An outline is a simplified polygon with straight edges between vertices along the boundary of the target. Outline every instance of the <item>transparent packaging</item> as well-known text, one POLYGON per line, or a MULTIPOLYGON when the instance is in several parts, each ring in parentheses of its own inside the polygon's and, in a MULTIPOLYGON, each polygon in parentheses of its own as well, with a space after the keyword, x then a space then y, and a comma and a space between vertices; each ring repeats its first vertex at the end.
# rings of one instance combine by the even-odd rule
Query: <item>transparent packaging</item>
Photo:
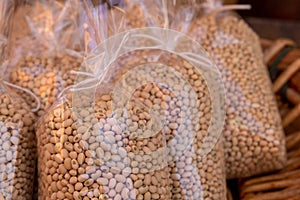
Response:
POLYGON ((36 140, 33 128, 34 120, 34 115, 24 101, 18 96, 6 87, 9 83, 3 80, 5 77, 5 72, 7 65, 7 61, 9 45, 9 39, 11 31, 12 19, 14 15, 15 7, 14 1, 8 0, 4 0, 0 2, 0 85, 0 200, 12 200, 17 199, 26 200, 32 198, 33 190, 33 181, 36 159, 36 140))
POLYGON ((1 79, 0 84, 0 199, 11 200, 18 199, 23 200, 32 199, 33 189, 33 183, 36 159, 36 140, 33 126, 35 117, 28 106, 21 97, 18 96, 8 89, 1 79))
POLYGON ((220 131, 222 127, 222 99, 224 94, 218 78, 218 72, 199 47, 179 33, 157 28, 135 30, 113 37, 94 50, 85 61, 82 72, 102 72, 97 79, 89 79, 79 76, 77 86, 50 110, 41 120, 38 124, 37 133, 38 137, 40 198, 71 198, 78 199, 98 197, 112 199, 224 199, 226 190, 222 140, 220 138, 220 131), (172 41, 170 33, 178 37, 178 46, 174 45, 174 51, 168 51, 164 44, 160 44, 157 40, 163 33, 166 40, 172 41), (196 58, 186 54, 187 47, 194 47, 196 58), (114 45, 123 44, 117 53, 111 54, 105 52, 113 52, 114 45), (70 191, 64 193, 60 184, 67 184, 70 191), (69 178, 59 181, 60 175, 69 178), (111 64, 107 65, 100 60, 105 60, 111 64), (187 43, 191 43, 187 46, 180 46, 187 43), (59 168, 58 173, 53 169, 59 168))
POLYGON ((222 5, 220 1, 207 1, 206 4, 195 4, 196 14, 189 22, 189 27, 180 27, 180 31, 185 32, 199 42, 208 53, 220 71, 225 85, 226 97, 226 121, 223 133, 225 138, 225 147, 227 178, 238 178, 251 176, 276 170, 281 169, 286 162, 285 140, 280 117, 272 89, 270 80, 263 61, 263 56, 258 37, 248 25, 234 13, 228 10, 248 8, 244 5, 222 5))
MULTIPOLYGON (((224 92, 220 74, 207 55, 199 45, 184 34, 172 30, 156 27, 145 27, 141 29, 133 29, 128 23, 128 16, 124 14, 131 5, 124 4, 119 8, 110 8, 105 3, 96 8, 88 1, 84 1, 92 18, 82 16, 87 25, 83 37, 88 41, 85 47, 94 48, 88 52, 81 69, 77 73, 77 83, 58 100, 40 120, 37 126, 38 143, 39 199, 46 199, 167 199, 207 199, 220 200, 226 198, 226 187, 222 137, 221 132, 224 121, 224 92), (109 21, 115 14, 123 17, 109 21)), ((155 15, 151 10, 148 15, 155 15)), ((166 16, 159 16, 160 20, 166 16)))
MULTIPOLYGON (((30 90, 40 98, 41 104, 36 116, 41 116, 55 101, 63 89, 73 84, 76 77, 69 72, 78 69, 82 61, 82 55, 80 52, 80 42, 77 36, 75 35, 78 29, 79 17, 77 10, 78 2, 70 0, 63 2, 57 0, 53 1, 46 1, 40 0, 25 4, 20 4, 14 19, 14 27, 12 33, 12 49, 10 54, 9 81, 19 86, 30 90)), ((31 107, 35 108, 37 105, 30 95, 21 91, 15 91, 22 96, 31 107)))
POLYGON ((2 65, 7 56, 8 41, 9 35, 11 31, 12 21, 13 15, 14 17, 14 12, 15 6, 14 1, 6 0, 4 0, 0 2, 0 65, 2 65))

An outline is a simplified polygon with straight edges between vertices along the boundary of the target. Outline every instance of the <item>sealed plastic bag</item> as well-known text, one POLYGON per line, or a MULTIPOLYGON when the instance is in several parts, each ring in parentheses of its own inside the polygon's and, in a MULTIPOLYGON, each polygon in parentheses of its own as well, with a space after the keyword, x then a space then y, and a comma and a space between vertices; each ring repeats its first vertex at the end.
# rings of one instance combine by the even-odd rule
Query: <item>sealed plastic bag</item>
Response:
MULTIPOLYGON (((168 29, 156 28, 132 29, 117 35, 119 29, 114 29, 114 24, 105 24, 104 14, 99 22, 94 17, 97 26, 87 23, 88 28, 97 28, 101 34, 109 27, 115 31, 115 35, 107 38, 107 35, 102 35, 102 42, 88 55, 83 64, 83 68, 78 73, 77 82, 40 120, 37 127, 39 163, 39 198, 44 199, 162 199, 225 199, 225 176, 222 140, 220 136, 224 114, 222 108, 224 95, 218 71, 198 44, 188 38, 183 34, 168 29)), ((96 9, 89 4, 92 14, 99 10, 111 17, 111 13, 118 12, 117 8, 109 8, 104 4, 99 4, 96 9)), ((122 9, 126 12, 126 4, 122 9)))
POLYGON ((14 10, 15 5, 13 1, 8 0, 4 0, 0 2, 0 65, 2 65, 7 53, 7 47, 9 34, 11 30, 12 23, 12 19, 14 15, 14 10))
POLYGON ((235 14, 225 10, 244 8, 244 6, 234 5, 224 6, 218 1, 206 1, 206 4, 198 4, 193 7, 199 7, 198 16, 189 22, 190 26, 188 28, 182 27, 181 31, 185 31, 202 45, 209 54, 221 72, 226 91, 226 123, 224 132, 225 140, 226 162, 227 178, 245 177, 275 170, 282 168, 286 160, 285 145, 285 141, 280 119, 266 68, 263 63, 262 52, 259 43, 259 38, 244 21, 235 14))
MULTIPOLYGON (((172 156, 168 158, 171 162, 169 169, 173 174, 171 173, 172 198, 185 199, 195 198, 196 199, 201 199, 201 197, 205 199, 224 199, 224 183, 222 177, 223 170, 222 163, 222 147, 220 143, 218 143, 209 155, 201 157, 196 153, 189 153, 199 157, 192 164, 199 163, 197 171, 200 172, 201 182, 203 185, 203 192, 199 197, 199 187, 193 186, 194 190, 192 190, 193 195, 188 195, 183 187, 184 187, 186 179, 178 177, 183 177, 185 176, 177 172, 178 173, 173 172, 179 170, 184 174, 185 171, 177 166, 182 166, 183 162, 178 165, 172 163, 174 161, 172 156), (208 168, 208 163, 212 165, 208 168), (214 178, 210 179, 212 175, 214 178)), ((125 21, 128 29, 135 27, 136 28, 143 28, 136 25, 134 26, 131 24, 137 20, 141 21, 136 24, 142 24, 145 26, 149 26, 168 27, 168 15, 170 14, 166 8, 166 1, 156 1, 152 2, 144 1, 124 1, 126 2, 124 10, 126 15, 125 21), (142 17, 136 17, 134 13, 138 13, 131 9, 134 8, 143 12, 142 17), (131 15, 134 17, 127 17, 131 15)), ((145 51, 143 52, 133 53, 125 57, 125 60, 130 63, 131 66, 138 66, 138 63, 157 62, 166 63, 170 66, 175 65, 176 61, 180 63, 175 56, 165 55, 164 52, 160 52, 152 51, 154 52, 151 57, 151 51, 145 51), (168 56, 172 58, 171 60, 168 56)), ((179 35, 173 34, 168 35, 172 39, 168 41, 163 33, 149 30, 149 35, 145 35, 159 42, 164 41, 172 48, 176 49, 176 44, 184 53, 191 51, 195 48, 191 43, 191 41, 181 41, 177 36, 179 35), (177 42, 174 45, 174 40, 177 42)), ((149 45, 150 41, 146 40, 145 44, 142 41, 136 43, 141 45, 140 49, 147 48, 159 48, 158 44, 149 45)), ((174 68, 182 72, 184 77, 187 79, 191 78, 198 79, 197 84, 201 82, 201 78, 196 76, 184 76, 185 70, 181 70, 175 66, 174 68)), ((128 69, 125 68, 126 64, 121 62, 122 70, 124 74, 128 69)), ((196 148, 202 145, 203 140, 203 136, 198 140, 201 144, 195 144, 196 148)), ((118 73, 117 66, 108 74, 118 73)), ((172 144, 169 137, 167 134, 167 143, 172 144)), ((180 160, 190 160, 186 157, 182 156, 180 160)), ((202 126, 203 130, 200 135, 205 133, 205 126, 202 126)), ((181 13, 175 16, 180 19, 182 17, 181 13)), ((137 34, 140 41, 143 37, 141 35, 137 34)), ((176 130, 175 133, 172 132, 168 134, 176 134, 176 130)), ((221 120, 222 116, 219 112, 220 116, 219 116, 221 120)), ((191 164, 187 162, 186 165, 191 164)), ((192 182, 198 182, 196 181, 191 181, 192 182)))
POLYGON ((36 154, 35 137, 33 129, 34 115, 30 110, 26 103, 20 98, 7 91, 2 82, 0 85, 0 102, 1 100, 0 109, 0 133, 1 137, 0 154, 0 199, 12 200, 13 199, 31 199, 33 190, 33 181, 34 175, 36 154))
MULTIPOLYGON (((51 106, 61 91, 70 85, 74 82, 75 77, 68 72, 78 69, 82 60, 82 56, 78 50, 79 42, 78 38, 75 34, 77 29, 78 19, 77 7, 79 3, 70 0, 65 2, 55 1, 38 1, 32 5, 21 6, 18 11, 18 18, 15 18, 15 24, 12 37, 18 39, 13 44, 13 49, 11 55, 10 64, 12 69, 9 81, 32 91, 41 99, 41 107, 37 113, 40 117, 47 108, 51 106), (24 17, 27 21, 21 21, 24 17), (21 34, 23 30, 23 35, 21 34)), ((37 106, 30 95, 20 92, 20 94, 32 108, 37 106)))
POLYGON ((0 80, 0 139, 1 137, 0 146, 0 199, 10 200, 17 199, 32 199, 33 189, 33 183, 36 159, 36 140, 33 126, 35 118, 28 105, 24 102, 22 98, 18 96, 6 87, 10 83, 0 80))
POLYGON ((17 95, 7 88, 7 86, 19 88, 3 80, 7 64, 8 42, 8 38, 11 30, 12 20, 14 13, 14 2, 9 0, 4 0, 0 2, 0 73, 1 71, 0 80, 0 200, 28 199, 32 199, 33 187, 33 181, 36 159, 36 144, 35 135, 33 129, 34 119, 34 115, 24 101, 17 95))
MULTIPOLYGON (((9 45, 9 37, 11 32, 12 20, 15 8, 14 1, 5 0, 0 2, 0 73, 1 71, 0 80, 0 200, 28 199, 32 199, 33 191, 33 183, 36 160, 36 140, 33 126, 35 118, 33 113, 23 99, 9 89, 13 88, 24 91, 32 95, 30 91, 12 84, 4 80, 7 67, 7 61, 9 45)), ((33 95, 35 100, 38 98, 33 95)))

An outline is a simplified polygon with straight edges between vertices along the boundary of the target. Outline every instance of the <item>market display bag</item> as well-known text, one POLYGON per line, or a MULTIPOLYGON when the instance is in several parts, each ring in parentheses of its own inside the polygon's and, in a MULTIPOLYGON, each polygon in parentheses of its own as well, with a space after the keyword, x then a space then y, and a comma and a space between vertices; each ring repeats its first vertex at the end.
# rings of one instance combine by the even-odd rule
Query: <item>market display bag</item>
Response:
POLYGON ((33 192, 33 183, 36 160, 36 140, 33 128, 35 117, 33 113, 23 99, 10 90, 7 86, 11 85, 5 81, 1 80, 0 83, 0 136, 1 140, 0 147, 0 199, 10 200, 15 199, 31 199, 33 192))
POLYGON ((82 1, 82 37, 84 41, 85 57, 80 70, 71 72, 77 75, 75 84, 64 92, 56 102, 39 121, 37 126, 38 148, 39 199, 198 199, 214 199, 223 200, 226 194, 223 142, 221 135, 225 115, 224 108, 224 91, 219 71, 198 43, 180 32, 168 29, 169 13, 167 1, 156 1, 151 4, 147 1, 121 1, 117 3, 97 1, 82 1), (140 23, 130 16, 132 9, 139 9, 141 14, 140 23), (144 24, 142 29, 134 29, 136 23, 144 24))
MULTIPOLYGON (((35 115, 41 116, 55 101, 62 90, 72 84, 76 77, 69 73, 72 70, 77 70, 82 62, 82 56, 80 50, 79 38, 76 34, 79 22, 78 3, 70 0, 63 2, 55 0, 56 1, 37 0, 39 1, 20 3, 16 12, 14 19, 14 24, 12 32, 11 50, 10 52, 9 81, 21 87, 29 89, 40 98, 41 104, 35 115)), ((35 108, 37 106, 31 95, 18 91, 16 92, 23 97, 31 108, 35 108)))
POLYGON ((3 200, 24 199, 24 200, 32 198, 33 188, 33 176, 35 168, 36 154, 36 139, 33 129, 34 119, 34 115, 27 104, 17 95, 10 90, 13 88, 27 92, 31 95, 32 93, 25 89, 12 84, 4 80, 5 72, 7 68, 7 55, 9 36, 11 29, 11 24, 14 11, 14 2, 5 0, 0 2, 0 199, 3 200))
POLYGON ((206 50, 221 73, 224 82, 226 94, 226 120, 225 127, 223 132, 225 140, 224 146, 225 150, 226 166, 226 170, 227 178, 238 178, 251 176, 280 169, 284 166, 286 159, 285 140, 281 124, 281 121, 272 89, 270 80, 263 61, 263 56, 258 37, 248 25, 236 14, 231 10, 238 9, 247 9, 248 5, 222 5, 222 1, 211 1, 200 1, 195 4, 190 3, 181 5, 180 10, 189 10, 193 15, 186 15, 186 23, 181 23, 175 20, 173 28, 181 32, 185 32, 202 45, 202 47, 206 50))

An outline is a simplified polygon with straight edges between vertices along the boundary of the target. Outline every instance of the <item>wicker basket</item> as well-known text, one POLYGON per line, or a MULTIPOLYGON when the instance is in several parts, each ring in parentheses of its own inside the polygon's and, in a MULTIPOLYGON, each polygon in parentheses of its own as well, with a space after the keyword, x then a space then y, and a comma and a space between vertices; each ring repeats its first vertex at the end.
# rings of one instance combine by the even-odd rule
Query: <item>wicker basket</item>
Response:
POLYGON ((241 181, 240 186, 240 194, 242 200, 273 200, 300 199, 300 149, 296 147, 300 146, 300 132, 296 132, 287 136, 287 143, 288 159, 287 166, 279 172, 273 174, 265 175, 244 180, 241 181))
MULTIPOLYGON (((300 49, 295 47, 294 43, 290 40, 286 39, 279 39, 274 42, 262 40, 262 45, 265 50, 264 58, 266 63, 269 68, 271 78, 273 82, 273 86, 274 92, 280 96, 283 102, 286 100, 294 106, 288 113, 282 111, 282 123, 284 128, 291 124, 300 114, 300 49)), ((280 106, 283 104, 280 102, 280 106)))
MULTIPOLYGON (((269 68, 271 78, 273 82, 273 88, 275 93, 277 94, 279 106, 283 119, 282 118, 283 126, 286 128, 298 118, 300 114, 300 49, 295 48, 292 41, 285 39, 279 39, 274 42, 266 40, 262 40, 262 46, 265 51, 264 58, 269 68)), ((242 200, 300 200, 300 194, 300 131, 288 132, 287 130, 286 135, 286 143, 288 160, 285 168, 275 173, 263 175, 246 179, 240 181, 240 195, 242 200)), ((296 130, 300 130, 298 126, 296 130)))
POLYGON ((227 200, 233 200, 232 194, 230 189, 228 187, 227 189, 227 200))

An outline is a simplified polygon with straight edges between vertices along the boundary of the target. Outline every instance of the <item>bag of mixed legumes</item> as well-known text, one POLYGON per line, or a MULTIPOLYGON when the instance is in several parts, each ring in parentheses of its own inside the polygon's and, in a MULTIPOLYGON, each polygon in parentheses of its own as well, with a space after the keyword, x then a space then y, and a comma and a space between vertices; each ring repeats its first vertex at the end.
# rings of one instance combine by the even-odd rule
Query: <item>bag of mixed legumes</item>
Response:
POLYGON ((11 22, 14 12, 14 2, 4 0, 0 2, 0 70, 1 74, 0 81, 0 200, 27 199, 31 199, 33 191, 33 176, 35 168, 36 150, 36 144, 35 135, 33 129, 34 119, 34 115, 24 101, 18 96, 6 87, 18 87, 4 80, 5 71, 7 64, 6 58, 7 60, 8 39, 11 29, 11 22))
POLYGON ((33 191, 33 182, 36 159, 36 140, 33 128, 34 120, 34 115, 27 104, 23 100, 23 99, 14 93, 7 87, 20 89, 31 94, 31 92, 25 89, 12 84, 4 80, 7 66, 7 56, 9 47, 8 43, 15 6, 14 1, 6 0, 0 2, 0 73, 1 71, 0 80, 0 200, 27 199, 32 199, 33 191))
POLYGON ((15 5, 13 1, 5 0, 4 0, 0 2, 0 65, 2 66, 3 63, 6 58, 7 54, 8 40, 9 35, 11 31, 12 21, 12 19, 14 15, 15 5))
MULTIPOLYGON (((68 0, 64 2, 58 1, 49 1, 40 0, 25 4, 20 4, 14 19, 14 24, 12 32, 12 50, 10 54, 10 82, 33 91, 40 99, 41 105, 37 115, 41 116, 47 108, 51 106, 61 91, 73 83, 75 77, 68 72, 78 69, 82 61, 82 56, 79 51, 80 42, 78 38, 75 34, 78 27, 78 17, 79 13, 76 12, 78 4, 77 1, 68 0)), ((32 97, 23 92, 17 91, 26 101, 32 107, 36 106, 35 102, 32 97)))
POLYGON ((266 68, 263 63, 263 59, 258 37, 248 25, 234 13, 229 11, 234 9, 247 8, 247 6, 241 5, 222 5, 221 1, 199 1, 197 4, 189 8, 197 12, 197 16, 190 19, 188 27, 180 26, 178 30, 185 32, 201 44, 211 57, 221 73, 225 85, 226 95, 226 122, 224 131, 227 178, 245 177, 275 170, 282 168, 286 160, 285 145, 285 141, 280 119, 266 68))
POLYGON ((81 69, 77 73, 77 83, 57 101, 40 120, 37 127, 38 142, 39 198, 44 199, 159 199, 225 199, 225 175, 222 140, 220 136, 224 114, 222 105, 224 96, 219 72, 199 45, 183 34, 166 28, 147 27, 149 16, 155 14, 145 9, 161 10, 159 19, 167 18, 167 12, 163 11, 168 6, 164 2, 148 5, 143 1, 130 1, 120 2, 120 6, 99 2, 83 1, 85 11, 82 20, 85 24, 85 42, 86 56, 81 69), (142 19, 147 23, 143 29, 133 29, 129 22, 128 9, 138 5, 145 15, 142 19), (88 47, 94 47, 93 51, 88 47))
POLYGON ((31 199, 33 192, 33 183, 36 159, 36 141, 33 127, 34 123, 34 115, 31 111, 28 105, 24 102, 22 98, 15 94, 6 87, 9 83, 1 80, 0 85, 0 163, 0 199, 10 200, 17 199, 31 199))

